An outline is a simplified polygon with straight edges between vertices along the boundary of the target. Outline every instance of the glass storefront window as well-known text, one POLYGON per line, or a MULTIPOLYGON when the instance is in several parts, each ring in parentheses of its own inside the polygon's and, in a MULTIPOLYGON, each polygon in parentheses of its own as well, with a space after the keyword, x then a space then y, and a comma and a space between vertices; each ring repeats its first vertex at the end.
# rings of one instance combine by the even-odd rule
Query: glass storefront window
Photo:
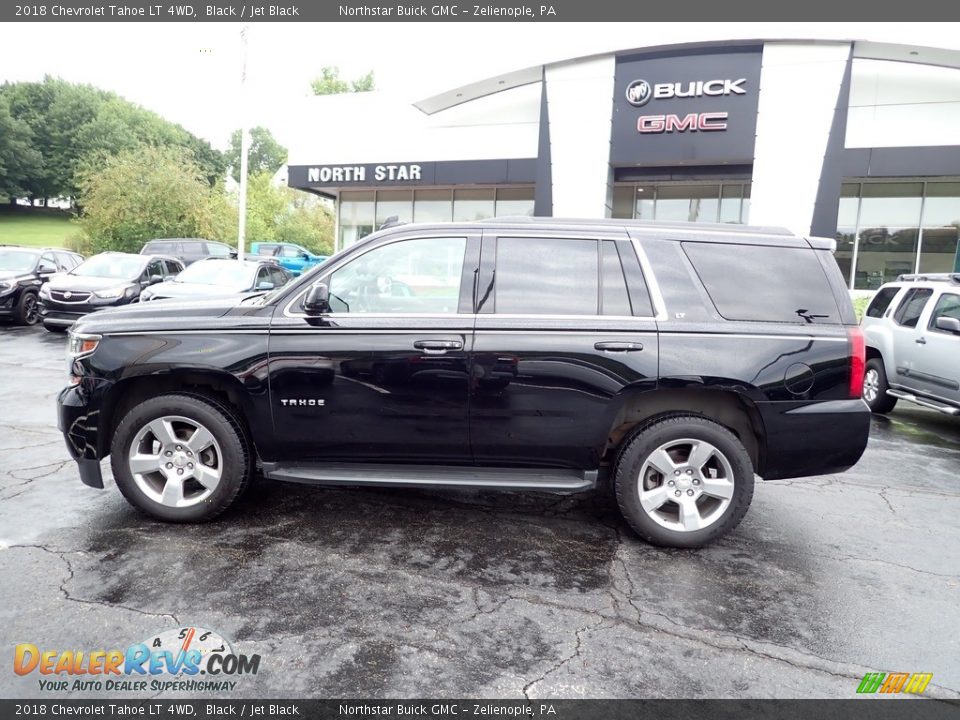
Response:
POLYGON ((450 222, 452 218, 452 194, 450 190, 415 190, 414 195, 414 205, 413 216, 414 222, 421 223, 450 222))
POLYGON ((746 223, 749 212, 750 184, 741 182, 723 182, 709 185, 672 183, 656 185, 615 186, 613 196, 612 217, 667 221, 746 223))
POLYGON ((377 192, 376 199, 376 223, 378 227, 386 222, 390 217, 396 217, 398 222, 413 222, 412 190, 382 190, 377 192))
POLYGON ((373 191, 345 191, 340 194, 339 211, 340 230, 339 247, 341 248, 349 246, 373 232, 375 219, 374 210, 375 195, 373 191))
POLYGON ((534 188, 496 188, 496 195, 495 216, 499 217, 506 216, 532 216, 534 209, 534 188))
POLYGON ((875 289, 902 273, 960 271, 960 259, 958 255, 958 229, 960 225, 960 181, 872 182, 843 183, 839 202, 836 259, 853 289, 875 289))
POLYGON ((495 214, 495 191, 491 189, 471 189, 467 190, 454 190, 453 217, 454 221, 472 221, 492 218, 495 214))

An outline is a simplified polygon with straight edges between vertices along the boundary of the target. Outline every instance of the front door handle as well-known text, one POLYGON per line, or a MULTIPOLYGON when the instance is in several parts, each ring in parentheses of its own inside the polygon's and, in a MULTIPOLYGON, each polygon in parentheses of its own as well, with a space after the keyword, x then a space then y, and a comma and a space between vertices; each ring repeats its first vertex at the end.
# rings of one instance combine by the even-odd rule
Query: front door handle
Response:
POLYGON ((458 350, 462 349, 463 345, 462 341, 458 340, 419 340, 414 342, 414 348, 421 350, 428 354, 443 354, 450 350, 458 350))
POLYGON ((914 341, 918 344, 922 344, 923 345, 927 344, 927 342, 923 336, 919 338, 914 341))
POLYGON ((611 352, 634 352, 643 350, 643 346, 641 343, 633 342, 619 342, 609 341, 607 342, 596 342, 594 346, 596 350, 611 352))

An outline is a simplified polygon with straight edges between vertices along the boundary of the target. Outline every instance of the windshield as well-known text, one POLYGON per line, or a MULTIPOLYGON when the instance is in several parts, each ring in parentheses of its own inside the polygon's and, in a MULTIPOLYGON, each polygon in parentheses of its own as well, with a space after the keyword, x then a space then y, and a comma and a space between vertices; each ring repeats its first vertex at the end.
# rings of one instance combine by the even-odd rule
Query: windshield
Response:
POLYGON ((70 274, 85 277, 100 277, 132 280, 138 277, 142 271, 144 264, 143 258, 136 256, 105 254, 90 258, 73 270, 70 274))
POLYGON ((0 271, 13 272, 31 272, 37 261, 38 253, 29 251, 0 249, 0 271))
POLYGON ((212 261, 197 261, 176 276, 175 282, 182 283, 208 285, 242 289, 252 285, 252 274, 256 268, 247 265, 238 261, 231 261, 216 260, 212 261))

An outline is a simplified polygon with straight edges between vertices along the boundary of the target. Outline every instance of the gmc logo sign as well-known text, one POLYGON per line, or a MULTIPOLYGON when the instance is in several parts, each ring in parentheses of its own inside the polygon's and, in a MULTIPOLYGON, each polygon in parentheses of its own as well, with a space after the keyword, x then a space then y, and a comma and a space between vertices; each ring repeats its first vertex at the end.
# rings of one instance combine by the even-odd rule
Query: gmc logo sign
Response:
POLYGON ((676 114, 656 115, 644 115, 639 117, 637 123, 637 129, 639 133, 652 134, 680 132, 695 132, 722 131, 727 129, 728 112, 707 112, 705 113, 691 113, 682 117, 676 114))

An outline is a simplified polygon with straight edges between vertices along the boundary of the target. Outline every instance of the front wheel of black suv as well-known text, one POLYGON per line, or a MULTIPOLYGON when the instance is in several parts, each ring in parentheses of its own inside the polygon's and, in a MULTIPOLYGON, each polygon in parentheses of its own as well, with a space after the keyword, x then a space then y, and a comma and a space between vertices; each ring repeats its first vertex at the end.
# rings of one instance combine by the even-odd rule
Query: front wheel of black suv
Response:
POLYGON ((18 324, 23 325, 31 326, 36 324, 39 318, 38 298, 36 292, 24 291, 21 295, 15 309, 15 319, 18 324))
POLYGON ((624 517, 637 534, 654 545, 681 548, 695 548, 711 543, 736 528, 744 516, 753 497, 754 471, 750 457, 737 437, 721 425, 700 416, 685 415, 665 418, 645 426, 628 443, 620 453, 615 470, 615 488, 618 505, 624 517))
POLYGON ((167 522, 194 522, 210 520, 228 508, 246 487, 251 473, 251 451, 243 427, 228 408, 204 396, 182 393, 171 393, 146 400, 129 411, 116 428, 111 447, 111 464, 115 481, 121 492, 132 505, 149 515, 167 522))
POLYGON ((878 358, 873 358, 866 363, 862 394, 864 400, 873 413, 885 414, 893 410, 897 403, 897 398, 887 394, 888 384, 882 359, 878 358))

